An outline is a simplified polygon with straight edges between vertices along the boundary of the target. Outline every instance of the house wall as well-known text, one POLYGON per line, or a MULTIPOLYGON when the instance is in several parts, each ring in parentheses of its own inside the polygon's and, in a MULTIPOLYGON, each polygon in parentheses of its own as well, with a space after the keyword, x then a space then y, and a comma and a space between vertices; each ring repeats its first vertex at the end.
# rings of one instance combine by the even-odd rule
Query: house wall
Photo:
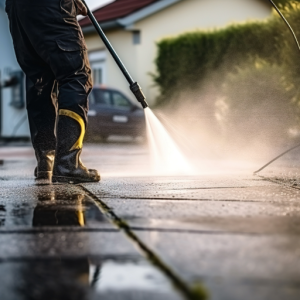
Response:
MULTIPOLYGON (((29 137, 29 129, 28 122, 26 116, 27 113, 25 108, 19 109, 15 108, 10 105, 12 98, 12 92, 11 88, 3 88, 2 92, 1 115, 0 117, 1 127, 0 137, 12 137, 15 127, 21 120, 25 120, 16 132, 15 131, 14 137, 29 137)), ((0 34, 1 38, 0 55, 0 64, 1 80, 2 82, 10 77, 10 71, 19 71, 20 69, 15 57, 12 40, 9 32, 9 28, 7 16, 4 10, 4 1, 0 0, 0 34)))
MULTIPOLYGON (((108 37, 134 78, 139 82, 150 104, 154 102, 159 90, 153 86, 153 81, 150 74, 155 72, 156 42, 165 37, 176 35, 187 31, 209 29, 222 27, 234 22, 242 22, 248 20, 261 20, 267 18, 271 13, 271 6, 259 0, 184 0, 173 5, 136 23, 131 30, 141 30, 141 44, 137 45, 133 45, 132 38, 132 32, 124 30, 117 30, 113 32, 107 32, 108 37)), ((121 73, 118 69, 109 54, 107 59, 108 79, 108 85, 118 88, 127 94, 129 93, 128 86, 121 73)), ((97 46, 103 50, 104 46, 97 36, 94 34, 85 37, 89 50, 95 50, 97 46)))
MULTIPOLYGON (((105 33, 124 64, 134 79, 137 78, 138 73, 137 70, 137 62, 136 58, 137 52, 132 42, 132 34, 130 31, 120 30, 114 30, 105 33)), ((125 94, 134 101, 132 94, 129 88, 129 84, 119 69, 111 55, 107 52, 106 59, 106 80, 107 86, 121 90, 125 94)), ((100 38, 97 34, 93 34, 85 36, 86 41, 89 53, 98 52, 96 51, 106 50, 105 46, 100 38)))

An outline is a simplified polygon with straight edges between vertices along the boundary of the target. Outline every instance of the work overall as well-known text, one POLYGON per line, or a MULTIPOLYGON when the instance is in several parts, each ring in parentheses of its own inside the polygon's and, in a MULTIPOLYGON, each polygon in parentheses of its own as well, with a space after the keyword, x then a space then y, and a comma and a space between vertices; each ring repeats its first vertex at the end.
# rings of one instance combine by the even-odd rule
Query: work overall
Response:
POLYGON ((38 162, 38 172, 42 176, 44 171, 48 172, 53 161, 54 150, 56 150, 53 177, 60 178, 86 177, 87 181, 95 181, 100 177, 95 170, 87 170, 82 164, 79 157, 81 151, 84 134, 87 124, 88 96, 92 88, 91 70, 88 59, 86 46, 82 32, 76 18, 77 12, 74 0, 6 0, 6 10, 10 23, 10 29, 17 59, 26 76, 27 98, 27 107, 32 143, 35 150, 38 162))

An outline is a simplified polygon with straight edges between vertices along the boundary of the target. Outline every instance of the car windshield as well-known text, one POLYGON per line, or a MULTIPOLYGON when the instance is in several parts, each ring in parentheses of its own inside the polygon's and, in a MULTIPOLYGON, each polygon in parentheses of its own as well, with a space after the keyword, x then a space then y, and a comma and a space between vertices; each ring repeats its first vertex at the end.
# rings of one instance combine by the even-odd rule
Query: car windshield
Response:
POLYGON ((108 91, 103 90, 99 89, 93 89, 91 94, 90 101, 91 104, 98 104, 111 105, 111 103, 110 92, 108 91))
POLYGON ((131 102, 121 93, 117 91, 105 90, 97 88, 93 89, 90 95, 90 104, 103 105, 112 106, 117 109, 130 110, 133 106, 131 102))
POLYGON ((132 105, 127 98, 120 93, 118 92, 112 92, 112 100, 113 106, 120 108, 129 109, 132 105))

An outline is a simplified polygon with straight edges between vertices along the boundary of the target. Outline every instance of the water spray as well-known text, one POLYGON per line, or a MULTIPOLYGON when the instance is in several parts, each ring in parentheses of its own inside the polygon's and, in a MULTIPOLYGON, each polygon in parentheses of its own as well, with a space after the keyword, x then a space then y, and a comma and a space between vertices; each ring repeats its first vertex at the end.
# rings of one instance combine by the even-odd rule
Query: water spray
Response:
MULTIPOLYGON (((269 0, 269 1, 280 16, 283 20, 291 32, 296 43, 298 49, 300 52, 300 45, 297 38, 295 33, 291 26, 287 20, 276 5, 272 0, 269 0)), ((255 170, 254 175, 258 173, 264 169, 272 163, 281 157, 293 150, 299 147, 300 147, 300 144, 297 144, 297 145, 285 151, 279 155, 274 158, 266 164, 256 171, 255 170)))
POLYGON ((136 98, 138 102, 140 102, 142 106, 144 109, 148 107, 149 106, 147 102, 146 103, 146 98, 142 91, 142 90, 139 84, 133 80, 133 79, 121 60, 113 47, 100 26, 95 17, 89 8, 84 0, 82 0, 83 4, 86 6, 87 10, 87 14, 89 18, 94 26, 97 32, 105 45, 114 59, 116 63, 125 77, 129 84, 130 89, 136 98))

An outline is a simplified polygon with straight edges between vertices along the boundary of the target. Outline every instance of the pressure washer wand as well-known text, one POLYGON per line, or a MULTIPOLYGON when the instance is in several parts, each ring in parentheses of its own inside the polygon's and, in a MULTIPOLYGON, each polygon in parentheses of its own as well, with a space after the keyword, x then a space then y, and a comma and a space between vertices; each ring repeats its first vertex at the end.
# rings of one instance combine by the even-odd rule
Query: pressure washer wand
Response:
POLYGON ((146 98, 141 89, 141 88, 138 83, 134 81, 126 68, 113 47, 100 26, 92 12, 91 12, 89 8, 84 0, 82 0, 87 9, 87 14, 89 18, 94 26, 97 32, 107 48, 117 64, 120 69, 127 80, 130 86, 130 88, 132 92, 135 96, 136 98, 141 104, 144 109, 148 107, 149 106, 147 102, 146 103, 146 98))

